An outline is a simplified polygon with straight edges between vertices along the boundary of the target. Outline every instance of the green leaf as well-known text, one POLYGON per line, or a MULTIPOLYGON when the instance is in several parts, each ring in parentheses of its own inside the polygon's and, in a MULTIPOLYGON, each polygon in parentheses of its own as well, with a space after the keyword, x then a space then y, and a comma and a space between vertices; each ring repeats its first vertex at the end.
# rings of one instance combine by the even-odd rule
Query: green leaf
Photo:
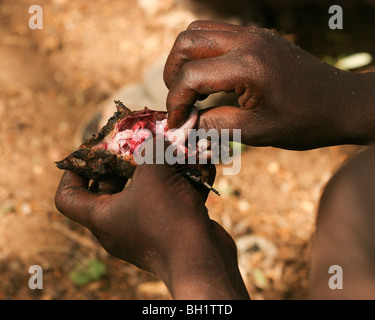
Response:
POLYGON ((247 148, 247 146, 243 144, 236 142, 231 141, 229 144, 231 149, 232 149, 234 155, 242 154, 241 153, 241 152, 246 150, 247 148))
POLYGON ((107 269, 105 265, 101 262, 98 260, 90 260, 89 272, 94 280, 98 280, 99 279, 106 274, 107 269))
POLYGON ((259 269, 255 269, 253 272, 254 282, 257 287, 261 289, 267 289, 269 286, 269 282, 266 276, 264 275, 263 271, 259 269))
POLYGON ((6 204, 0 207, 0 218, 11 212, 15 212, 15 205, 12 203, 8 203, 10 204, 6 204))
POLYGON ((70 278, 72 282, 80 286, 83 286, 95 281, 99 280, 101 278, 106 274, 107 270, 106 266, 100 261, 95 259, 88 259, 76 265, 74 269, 70 274, 70 278))

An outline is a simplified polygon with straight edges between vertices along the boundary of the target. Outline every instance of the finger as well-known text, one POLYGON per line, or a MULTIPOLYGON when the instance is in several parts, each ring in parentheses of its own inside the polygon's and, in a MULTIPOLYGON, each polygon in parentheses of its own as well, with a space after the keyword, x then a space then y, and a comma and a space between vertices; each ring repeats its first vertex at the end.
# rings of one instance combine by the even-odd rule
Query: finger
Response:
POLYGON ((89 228, 93 219, 93 209, 100 197, 99 195, 92 193, 87 189, 89 180, 71 171, 65 171, 57 190, 55 198, 55 204, 57 209, 68 218, 81 224, 89 228))
POLYGON ((170 130, 166 133, 166 136, 171 143, 177 144, 184 145, 186 140, 188 139, 190 132, 190 130, 195 128, 198 118, 198 109, 194 106, 190 108, 191 110, 190 114, 187 117, 185 122, 178 129, 170 130))
POLYGON ((177 77, 181 69, 186 62, 194 60, 211 58, 225 54, 235 48, 237 34, 235 33, 224 31, 195 30, 193 31, 185 31, 179 34, 169 55, 166 62, 163 75, 166 86, 170 88, 172 84, 177 77))
POLYGON ((223 91, 228 92, 235 91, 236 87, 239 83, 239 74, 234 55, 228 54, 228 55, 207 59, 187 62, 170 88, 167 98, 166 105, 168 112, 168 124, 169 128, 174 128, 180 126, 186 119, 191 109, 201 94, 207 95, 213 93, 223 91))
POLYGON ((257 126, 256 114, 255 116, 247 110, 242 109, 237 107, 229 106, 223 106, 219 107, 215 107, 207 109, 200 111, 199 119, 197 125, 198 128, 207 131, 211 129, 215 129, 219 131, 219 135, 223 129, 229 130, 229 140, 238 140, 238 135, 234 135, 234 130, 240 130, 240 137, 241 141, 237 141, 240 142, 245 143, 246 137, 249 133, 247 132, 254 130, 257 126))
MULTIPOLYGON (((199 129, 203 129, 207 131, 211 129, 215 129, 219 131, 223 129, 229 129, 231 133, 234 129, 242 129, 242 121, 244 117, 249 115, 245 114, 245 110, 237 107, 229 106, 222 106, 220 107, 215 107, 209 108, 199 111, 199 114, 197 126, 199 129)), ((232 138, 232 132, 229 136, 232 138)))
POLYGON ((215 129, 221 132, 224 129, 229 129, 229 139, 238 142, 248 145, 257 146, 270 146, 273 138, 274 140, 275 129, 274 129, 277 124, 275 121, 270 121, 262 116, 250 110, 231 106, 223 106, 219 107, 215 107, 203 110, 201 110, 198 119, 197 127, 206 130, 215 129), (240 130, 240 140, 238 134, 234 134, 234 130, 240 130))
POLYGON ((98 182, 98 191, 101 193, 110 194, 117 193, 123 191, 128 179, 121 177, 113 177, 111 178, 103 179, 99 181, 98 182))
POLYGON ((248 27, 230 24, 226 23, 207 20, 196 20, 189 25, 187 29, 190 30, 206 30, 227 31, 242 31, 248 28, 248 27))

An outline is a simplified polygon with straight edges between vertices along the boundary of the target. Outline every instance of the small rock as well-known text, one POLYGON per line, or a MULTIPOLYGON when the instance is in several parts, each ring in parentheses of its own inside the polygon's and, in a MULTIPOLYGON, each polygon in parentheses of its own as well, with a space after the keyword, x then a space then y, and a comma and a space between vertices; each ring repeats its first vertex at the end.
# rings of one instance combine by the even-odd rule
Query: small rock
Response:
POLYGON ((243 212, 247 212, 249 211, 251 207, 250 203, 246 200, 245 199, 241 199, 240 201, 239 199, 237 206, 239 211, 243 212))
POLYGON ((160 12, 168 9, 172 6, 174 1, 172 0, 138 0, 138 6, 144 11, 146 15, 151 16, 153 16, 160 12))
POLYGON ((32 209, 30 205, 30 204, 25 202, 25 203, 22 204, 20 209, 21 211, 24 215, 28 215, 32 213, 32 209))
POLYGON ((149 281, 151 282, 146 282, 139 284, 137 290, 140 292, 144 294, 151 295, 168 295, 169 293, 168 289, 162 281, 149 281))
POLYGON ((278 162, 274 161, 273 161, 268 164, 267 169, 270 174, 275 174, 279 173, 280 169, 280 165, 278 162))
POLYGON ((232 194, 232 188, 228 180, 228 179, 221 177, 217 183, 217 189, 219 190, 220 194, 224 196, 228 196, 232 194))
POLYGON ((255 235, 245 235, 240 237, 236 240, 236 242, 237 246, 239 254, 239 255, 249 253, 252 249, 256 245, 264 255, 266 260, 268 260, 269 263, 273 261, 273 259, 277 256, 278 250, 274 243, 267 239, 261 236, 255 235))
POLYGON ((304 210, 304 211, 311 212, 314 210, 314 203, 313 203, 310 201, 305 200, 301 202, 300 207, 300 208, 304 210))

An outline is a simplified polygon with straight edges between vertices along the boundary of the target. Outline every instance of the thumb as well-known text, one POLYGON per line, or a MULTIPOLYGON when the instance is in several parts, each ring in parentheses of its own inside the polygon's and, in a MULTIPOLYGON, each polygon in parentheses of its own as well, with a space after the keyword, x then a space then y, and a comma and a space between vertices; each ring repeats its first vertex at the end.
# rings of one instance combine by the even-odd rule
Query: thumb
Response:
POLYGON ((57 209, 68 218, 89 228, 94 220, 94 208, 98 201, 104 197, 87 190, 89 180, 71 171, 65 171, 63 175, 55 196, 55 204, 57 209))

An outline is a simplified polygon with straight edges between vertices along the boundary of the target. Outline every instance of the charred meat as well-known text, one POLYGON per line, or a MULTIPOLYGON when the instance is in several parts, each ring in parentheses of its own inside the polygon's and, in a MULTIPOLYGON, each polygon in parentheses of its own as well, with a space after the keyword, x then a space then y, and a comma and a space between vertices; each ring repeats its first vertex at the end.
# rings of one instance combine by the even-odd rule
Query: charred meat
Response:
MULTIPOLYGON (((119 101, 115 101, 117 109, 117 112, 110 118, 105 126, 95 135, 90 139, 86 140, 77 150, 62 160, 55 163, 58 168, 73 171, 90 179, 96 180, 116 176, 120 177, 131 178, 137 166, 133 156, 139 147, 145 140, 153 137, 157 134, 165 136, 168 132, 167 117, 167 112, 149 110, 146 106, 143 110, 135 111, 131 111, 119 101)), ((178 170, 187 177, 192 180, 203 185, 217 193, 208 183, 208 179, 209 169, 208 165, 194 165, 182 164, 178 166, 178 170)))

